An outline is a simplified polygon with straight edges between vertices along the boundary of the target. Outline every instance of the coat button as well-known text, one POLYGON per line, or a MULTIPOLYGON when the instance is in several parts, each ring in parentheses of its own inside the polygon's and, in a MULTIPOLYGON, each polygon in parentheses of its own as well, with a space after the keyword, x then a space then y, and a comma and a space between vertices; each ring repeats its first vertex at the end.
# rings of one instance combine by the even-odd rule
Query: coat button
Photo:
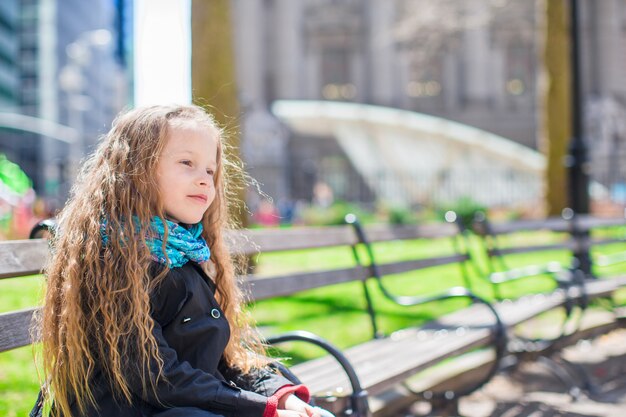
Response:
POLYGON ((211 310, 211 316, 216 319, 220 318, 221 316, 221 315, 220 311, 214 308, 214 309, 211 310))

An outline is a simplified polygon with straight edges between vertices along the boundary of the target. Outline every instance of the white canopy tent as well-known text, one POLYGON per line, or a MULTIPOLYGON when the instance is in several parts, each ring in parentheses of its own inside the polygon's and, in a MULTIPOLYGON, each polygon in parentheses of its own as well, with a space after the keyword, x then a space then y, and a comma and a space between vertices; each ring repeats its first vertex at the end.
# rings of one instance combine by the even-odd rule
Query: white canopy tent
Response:
POLYGON ((276 101, 272 108, 273 113, 296 133, 321 137, 334 137, 366 182, 382 199, 401 204, 408 204, 430 202, 436 188, 439 200, 453 201, 465 196, 488 206, 514 202, 535 202, 541 199, 543 175, 546 163, 543 154, 499 136, 476 128, 433 116, 403 110, 353 103, 316 101, 276 101), (389 181, 382 185, 378 179, 382 173, 396 177, 399 181, 389 181))

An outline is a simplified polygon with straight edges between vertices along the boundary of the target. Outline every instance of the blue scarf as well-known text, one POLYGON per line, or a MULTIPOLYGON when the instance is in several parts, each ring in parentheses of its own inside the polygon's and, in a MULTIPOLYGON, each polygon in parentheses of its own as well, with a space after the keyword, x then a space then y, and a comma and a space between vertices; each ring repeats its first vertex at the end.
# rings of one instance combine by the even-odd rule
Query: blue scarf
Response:
MULTIPOLYGON (((176 268, 184 265, 189 261, 193 261, 199 263, 207 262, 210 257, 210 250, 205 240, 201 235, 203 228, 201 223, 191 225, 188 229, 172 221, 166 220, 168 231, 167 241, 165 247, 165 253, 163 250, 163 238, 165 234, 165 226, 160 217, 153 217, 150 225, 152 233, 146 238, 146 242, 150 250, 153 260, 171 268, 176 268)), ((101 231, 104 244, 109 240, 106 234, 106 222, 102 222, 101 231)))
POLYGON ((163 239, 165 232, 165 228, 162 220, 158 217, 154 217, 151 222, 151 228, 156 234, 147 238, 147 243, 154 260, 171 268, 181 267, 189 261, 200 263, 208 261, 210 257, 210 250, 205 240, 201 235, 203 228, 201 223, 191 225, 189 229, 171 221, 167 220, 168 234, 164 254, 163 249, 163 239))

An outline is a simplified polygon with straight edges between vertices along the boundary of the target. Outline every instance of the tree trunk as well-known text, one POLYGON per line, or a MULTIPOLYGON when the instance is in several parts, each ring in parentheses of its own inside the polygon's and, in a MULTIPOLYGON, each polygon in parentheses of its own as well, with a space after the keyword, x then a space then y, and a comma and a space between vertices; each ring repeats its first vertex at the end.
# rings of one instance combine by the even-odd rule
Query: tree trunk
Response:
MULTIPOLYGON (((240 111, 237 95, 232 21, 230 7, 230 0, 192 0, 191 21, 192 25, 192 95, 194 103, 203 107, 213 114, 220 125, 225 131, 225 155, 239 162, 239 123, 240 111)), ((227 169, 226 176, 229 181, 228 187, 236 196, 232 206, 231 216, 242 226, 247 225, 247 217, 244 209, 245 195, 245 183, 240 173, 227 169)))
POLYGON ((568 9, 565 0, 544 0, 545 8, 545 34, 543 56, 545 85, 541 93, 543 98, 543 110, 542 131, 540 145, 542 152, 546 155, 547 165, 545 174, 546 178, 545 200, 548 215, 559 215, 564 207, 568 207, 568 181, 565 163, 568 152, 568 146, 571 135, 571 112, 570 49, 568 9))

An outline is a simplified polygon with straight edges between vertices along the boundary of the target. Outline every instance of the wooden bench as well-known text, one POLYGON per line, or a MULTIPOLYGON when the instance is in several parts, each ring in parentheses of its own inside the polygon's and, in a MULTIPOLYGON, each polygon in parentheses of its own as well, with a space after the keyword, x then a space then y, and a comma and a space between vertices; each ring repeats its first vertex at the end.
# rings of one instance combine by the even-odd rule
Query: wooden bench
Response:
MULTIPOLYGON (((483 271, 482 276, 491 286, 495 297, 501 300, 505 299, 501 287, 526 279, 549 279, 571 299, 563 306, 567 308, 559 333, 549 338, 530 340, 527 335, 518 336, 518 347, 508 351, 517 353, 519 360, 535 360, 541 355, 548 357, 579 338, 605 333, 617 327, 624 326, 624 311, 610 301, 608 309, 588 309, 589 304, 597 300, 610 299, 619 290, 626 287, 626 274, 602 274, 602 268, 626 261, 626 245, 616 252, 607 253, 605 248, 617 243, 626 244, 624 229, 626 223, 623 218, 598 218, 587 215, 580 215, 575 217, 493 223, 480 213, 474 221, 473 229, 480 238, 486 267, 480 266, 477 257, 472 257, 475 268, 483 271), (566 255, 562 259, 521 264, 515 260, 522 254, 526 260, 529 254, 554 256, 556 250, 566 255), (537 241, 536 237, 542 235, 549 239, 537 241), (578 314, 573 313, 577 306, 578 314), (529 232, 533 238, 528 240, 529 232), (619 234, 615 237, 615 228, 619 234)), ((570 379, 564 383, 570 384, 570 391, 578 394, 578 389, 570 379)), ((462 229, 462 234, 468 239, 467 231, 462 229)), ((588 385, 588 381, 581 382, 588 385)))
MULTIPOLYGON (((626 277, 617 277, 611 281, 597 282, 584 280, 579 271, 572 270, 565 276, 561 276, 558 281, 565 281, 556 290, 538 294, 524 296, 516 300, 506 300, 494 305, 508 332, 509 344, 507 348, 508 356, 501 361, 509 366, 521 363, 521 360, 536 359, 548 360, 554 353, 582 338, 605 333, 625 323, 613 314, 598 314, 581 316, 577 326, 568 332, 561 331, 556 338, 526 338, 516 334, 515 330, 519 325, 527 323, 541 314, 558 309, 566 309, 568 316, 573 305, 586 306, 587 300, 612 295, 614 291, 626 283, 626 277)), ((367 246, 371 271, 371 275, 376 281, 382 293, 394 302, 405 305, 420 301, 418 297, 399 297, 389 293, 383 283, 383 277, 394 274, 393 268, 382 268, 377 266, 372 247, 372 242, 365 230, 355 223, 355 227, 362 243, 367 246)), ((441 323, 472 326, 476 327, 489 321, 489 317, 485 317, 484 312, 476 311, 476 305, 456 313, 443 317, 441 323)), ((472 270, 478 271, 475 276, 483 277, 482 268, 476 266, 476 248, 469 250, 473 243, 469 240, 462 223, 453 213, 448 213, 459 229, 456 246, 458 250, 468 254, 472 253, 472 270)), ((488 355, 482 355, 472 360, 472 366, 476 368, 488 366, 496 361, 488 355)), ((548 268, 533 267, 512 271, 511 275, 515 277, 522 275, 519 270, 534 275, 539 274, 538 270, 551 272, 554 268, 551 264, 548 268)), ((612 226, 613 222, 607 220, 588 217, 585 221, 587 225, 612 226)), ((560 244, 551 246, 543 245, 533 247, 544 249, 561 249, 568 246, 560 244)), ((578 388, 573 381, 565 380, 572 393, 577 393, 578 388)), ((613 243, 615 239, 593 240, 597 244, 613 243)), ((516 225, 502 224, 502 228, 516 229, 516 225)), ((476 283, 471 283, 466 279, 467 288, 474 288, 476 283)), ((539 222, 522 222, 525 227, 539 222)), ((450 387, 449 384, 439 384, 439 389, 450 387)), ((542 225, 554 223, 549 220, 542 225)), ((561 223, 561 229, 553 228, 559 231, 564 230, 561 223)), ((560 326, 551 326, 558 330, 560 326)))
MULTIPOLYGON (((481 237, 488 266, 485 275, 494 287, 494 292, 498 294, 498 286, 504 283, 542 274, 555 274, 567 270, 580 269, 580 263, 578 259, 587 257, 590 264, 584 268, 593 267, 594 272, 588 271, 583 278, 592 283, 594 278, 603 275, 607 278, 611 278, 610 274, 603 273, 602 268, 626 261, 626 247, 622 247, 618 252, 603 252, 609 245, 626 243, 626 218, 602 218, 586 215, 552 218, 539 220, 492 223, 483 215, 479 215, 475 222, 473 230, 481 237), (540 265, 536 264, 513 268, 509 266, 506 258, 512 259, 516 254, 543 253, 555 250, 564 250, 569 253, 565 262, 551 262, 540 265), (524 240, 512 241, 503 244, 501 239, 528 232, 546 232, 557 239, 547 243, 524 240), (613 232, 608 236, 597 234, 608 229, 617 229, 619 235, 615 237, 613 232)), ((619 279, 614 281, 617 289, 620 284, 619 279)))
MULTIPOLYGON (((497 306, 497 313, 490 304, 461 286, 469 284, 468 267, 469 256, 459 244, 456 226, 452 223, 418 226, 372 226, 362 229, 354 227, 357 223, 351 218, 352 227, 263 231, 246 231, 247 240, 258 244, 257 249, 263 253, 319 248, 350 248, 357 265, 345 268, 263 277, 253 274, 245 278, 251 285, 253 298, 257 301, 330 285, 355 281, 361 283, 370 322, 373 338, 338 354, 313 360, 294 366, 292 371, 316 393, 322 405, 341 415, 349 408, 354 414, 365 415, 363 400, 367 392, 369 410, 375 415, 393 415, 417 399, 430 400, 438 409, 437 413, 454 413, 459 396, 468 394, 479 388, 491 378, 500 367, 506 344, 505 330, 547 311, 562 306, 569 298, 562 292, 541 296, 524 297, 516 302, 497 306), (407 328, 385 335, 377 321, 379 308, 374 301, 373 289, 366 283, 374 278, 380 294, 407 308, 441 301, 447 298, 466 298, 473 304, 457 312, 445 315, 423 325, 407 328), (411 258, 382 263, 374 261, 371 244, 418 240, 433 241, 437 239, 449 239, 451 252, 443 255, 415 254, 411 258), (447 270, 438 277, 442 284, 435 294, 405 294, 394 296, 382 283, 381 277, 410 273, 418 280, 425 269, 455 265, 456 271, 447 270), (474 355, 470 362, 471 378, 463 378, 469 368, 456 369, 451 372, 449 368, 413 385, 404 383, 407 378, 449 359, 470 352, 474 355), (337 359, 347 365, 344 373, 337 363, 337 359)), ((238 243, 248 255, 256 247, 238 243)), ((292 334, 293 340, 305 340, 301 333, 292 334)), ((274 341, 290 340, 288 336, 277 336, 274 341)))
MULTIPOLYGON (((480 213, 474 221, 473 230, 480 237, 487 268, 480 266, 476 256, 472 258, 474 266, 491 285, 496 298, 503 299, 500 287, 508 283, 542 275, 547 276, 558 284, 572 285, 571 272, 583 269, 584 275, 579 278, 587 285, 591 285, 597 276, 602 275, 601 267, 605 267, 626 261, 626 247, 622 247, 620 251, 611 253, 601 252, 609 245, 619 243, 626 244, 626 218, 597 218, 586 214, 567 218, 552 218, 539 220, 492 223, 480 213), (541 254, 552 251, 566 251, 565 261, 554 261, 511 266, 509 262, 514 261, 515 255, 541 254), (536 236, 541 233, 550 238, 548 242, 542 242, 522 238, 517 240, 513 239, 529 232, 536 236), (597 236, 598 231, 619 228, 622 236, 597 236), (581 263, 589 263, 581 269, 581 263)), ((619 275, 604 277, 610 280, 615 290, 619 289, 623 284, 619 275)), ((467 238, 466 230, 461 230, 461 234, 467 238)))
MULTIPOLYGON (((48 253, 48 244, 43 240, 22 240, 20 241, 8 241, 0 242, 0 279, 23 277, 39 274, 48 253)), ((33 314, 36 308, 30 308, 22 310, 0 314, 0 352, 28 345, 32 342, 29 330, 33 314)))
MULTIPOLYGON (((384 337, 378 327, 371 292, 366 283, 370 275, 369 267, 352 262, 350 258, 359 242, 353 228, 349 226, 320 228, 263 230, 246 230, 230 235, 233 247, 246 256, 252 256, 259 252, 265 254, 306 249, 327 248, 344 252, 348 255, 346 267, 307 271, 301 268, 282 274, 267 275, 254 273, 242 278, 249 286, 251 299, 256 302, 288 296, 308 290, 351 282, 355 284, 345 296, 363 298, 364 343, 341 352, 322 339, 302 332, 275 337, 274 341, 287 340, 307 340, 322 346, 334 354, 293 366, 292 371, 309 386, 323 404, 340 415, 350 410, 355 415, 381 414, 391 400, 385 400, 386 393, 406 378, 443 360, 474 349, 491 347, 502 330, 497 328, 497 316, 492 316, 489 322, 475 327, 465 324, 461 327, 447 322, 441 325, 436 322, 420 327, 408 328, 384 337), (342 371, 341 363, 347 372, 342 371)), ((38 273, 46 256, 47 244, 42 240, 0 242, 0 277, 4 278, 30 275, 38 273)), ((0 352, 31 343, 28 327, 35 307, 21 311, 0 314, 0 352)), ((397 241, 401 239, 451 239, 456 232, 452 224, 431 225, 433 226, 399 228, 373 227, 367 230, 379 241, 397 241)), ((450 265, 462 268, 469 257, 453 253, 418 259, 405 259, 382 265, 385 270, 392 269, 396 272, 408 272, 427 267, 450 265)), ((467 298, 481 302, 462 288, 445 292, 442 297, 467 298)), ((462 283, 461 268, 452 281, 445 284, 444 288, 462 283)), ((425 301, 435 302, 439 297, 431 297, 425 301)))
MULTIPOLYGON (((306 271, 298 265, 285 273, 267 274, 255 271, 242 279, 249 284, 251 298, 260 304, 265 300, 291 296, 309 290, 353 282, 346 297, 362 297, 364 326, 369 328, 361 344, 340 350, 318 337, 300 332, 273 337, 274 341, 304 340, 325 347, 331 354, 293 366, 290 370, 313 390, 319 403, 341 416, 349 411, 354 415, 391 415, 417 398, 432 400, 441 406, 479 387, 498 369, 504 346, 504 326, 508 329, 550 309, 562 306, 570 298, 582 298, 582 292, 558 290, 547 295, 535 295, 497 305, 494 310, 489 304, 459 285, 467 285, 467 263, 470 258, 458 245, 456 226, 443 223, 429 226, 371 226, 363 229, 369 240, 377 245, 386 242, 450 240, 452 250, 445 254, 416 254, 406 259, 395 259, 384 263, 376 262, 365 253, 362 238, 353 226, 264 230, 246 230, 230 235, 233 247, 245 255, 327 248, 354 256, 360 262, 347 262, 346 266, 306 271), (445 298, 464 298, 472 301, 471 305, 431 320, 384 335, 378 323, 383 309, 378 302, 385 287, 372 288, 368 283, 373 278, 380 285, 380 275, 410 274, 407 280, 420 279, 424 268, 445 268, 438 279, 438 295, 424 294, 404 294, 397 300, 409 305, 437 302, 445 298), (474 358, 466 368, 451 373, 448 369, 404 383, 409 378, 463 352, 474 358), (456 384, 470 374, 468 385, 456 384)), ((47 244, 42 240, 0 242, 0 278, 25 276, 38 273, 46 256, 47 244)), ((0 314, 0 352, 31 343, 28 329, 34 308, 20 311, 0 314)), ((599 286, 587 289, 587 294, 609 294, 613 289, 599 286)), ((341 344, 341 340, 332 339, 333 344, 341 344)))
MULTIPOLYGON (((346 296, 364 298, 363 312, 369 316, 370 340, 365 339, 362 343, 344 350, 338 355, 327 356, 296 365, 290 369, 316 394, 318 403, 338 414, 343 414, 350 408, 355 415, 368 415, 367 409, 375 415, 393 415, 398 408, 405 407, 416 399, 415 393, 397 387, 404 380, 442 361, 479 348, 491 349, 492 366, 484 371, 480 381, 470 383, 470 388, 459 387, 459 393, 466 394, 478 388, 493 375, 498 366, 494 359, 502 356, 505 343, 503 327, 498 327, 498 317, 488 303, 461 287, 468 279, 465 265, 469 259, 468 255, 460 252, 456 246, 456 226, 444 223, 424 226, 406 226, 402 227, 372 226, 366 229, 375 242, 423 241, 448 240, 449 251, 441 254, 415 254, 409 259, 396 260, 379 265, 386 273, 413 273, 429 268, 449 266, 447 280, 439 287, 438 294, 421 297, 419 304, 436 302, 448 298, 464 298, 476 303, 476 310, 485 310, 482 316, 485 320, 478 324, 434 321, 424 325, 407 328, 385 335, 378 322, 380 314, 375 301, 376 296, 367 281, 372 277, 370 265, 356 262, 347 267, 265 276, 253 274, 246 277, 254 300, 287 296, 307 290, 349 282, 356 284, 346 296), (338 362, 343 357, 348 365, 345 373, 338 362), (353 369, 355 378, 350 378, 353 369)), ((235 244, 251 255, 256 249, 264 254, 304 249, 327 248, 344 251, 358 259, 361 242, 353 226, 320 228, 246 231, 244 240, 256 244, 235 244)), ((273 341, 305 340, 300 333, 269 338, 273 341)), ((438 397, 425 388, 424 398, 437 401, 438 397)), ((456 397, 457 393, 447 389, 447 397, 456 397)))

